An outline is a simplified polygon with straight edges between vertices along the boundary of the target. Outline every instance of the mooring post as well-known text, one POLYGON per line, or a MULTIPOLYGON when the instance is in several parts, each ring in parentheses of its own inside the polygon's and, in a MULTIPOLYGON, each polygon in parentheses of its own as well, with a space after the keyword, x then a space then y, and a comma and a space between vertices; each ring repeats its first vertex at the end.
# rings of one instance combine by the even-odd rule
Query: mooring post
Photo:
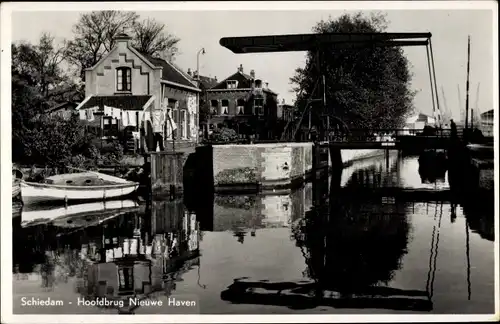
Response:
POLYGON ((166 194, 171 197, 178 195, 183 193, 183 158, 184 154, 181 152, 155 152, 151 154, 151 189, 153 195, 161 195, 166 194))

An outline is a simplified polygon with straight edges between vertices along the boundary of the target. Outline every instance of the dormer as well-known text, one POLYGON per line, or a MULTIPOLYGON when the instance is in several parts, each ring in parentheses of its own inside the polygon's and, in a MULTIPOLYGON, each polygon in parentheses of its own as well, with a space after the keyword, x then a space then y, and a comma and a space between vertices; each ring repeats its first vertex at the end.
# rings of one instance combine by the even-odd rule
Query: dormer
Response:
POLYGON ((255 88, 262 88, 262 80, 258 79, 256 79, 255 82, 255 88))
POLYGON ((228 80, 226 81, 227 87, 227 89, 236 89, 238 86, 238 81, 236 80, 228 80))

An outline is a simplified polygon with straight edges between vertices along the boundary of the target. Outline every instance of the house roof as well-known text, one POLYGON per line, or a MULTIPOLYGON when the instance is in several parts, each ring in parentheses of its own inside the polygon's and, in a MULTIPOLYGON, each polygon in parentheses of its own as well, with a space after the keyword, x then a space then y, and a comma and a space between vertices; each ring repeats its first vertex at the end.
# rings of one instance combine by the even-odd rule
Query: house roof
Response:
POLYGON ((484 118, 489 116, 493 117, 494 115, 494 111, 492 108, 491 110, 481 113, 481 116, 484 118))
POLYGON ((119 108, 123 110, 142 110, 146 104, 152 97, 151 95, 145 95, 131 96, 125 95, 123 96, 92 96, 82 103, 77 109, 86 109, 94 107, 99 107, 100 110, 103 110, 105 105, 110 107, 119 108))
MULTIPOLYGON (((236 90, 240 89, 241 90, 248 90, 252 89, 252 83, 253 77, 238 70, 237 72, 231 75, 214 86, 209 89, 212 90, 228 90, 227 88, 226 81, 231 80, 239 81, 238 82, 236 90)), ((265 92, 267 92, 276 95, 278 94, 268 88, 261 89, 265 92)), ((259 80, 259 78, 255 79, 259 80)))
POLYGON ((66 107, 71 107, 75 108, 77 107, 79 103, 71 101, 66 101, 59 103, 49 108, 44 112, 48 113, 53 112, 66 107))
POLYGON ((214 78, 209 77, 200 75, 199 77, 200 85, 205 89, 210 89, 214 87, 218 84, 218 81, 214 78))
POLYGON ((251 83, 252 77, 240 71, 237 71, 237 72, 231 75, 225 79, 221 81, 211 88, 212 89, 227 89, 226 82, 226 81, 231 80, 239 81, 238 82, 237 89, 244 89, 249 88, 251 87, 251 83))
POLYGON ((186 87, 197 88, 196 84, 192 81, 191 77, 173 64, 161 58, 153 57, 153 56, 141 53, 146 59, 156 66, 162 67, 162 75, 161 80, 173 82, 186 87))

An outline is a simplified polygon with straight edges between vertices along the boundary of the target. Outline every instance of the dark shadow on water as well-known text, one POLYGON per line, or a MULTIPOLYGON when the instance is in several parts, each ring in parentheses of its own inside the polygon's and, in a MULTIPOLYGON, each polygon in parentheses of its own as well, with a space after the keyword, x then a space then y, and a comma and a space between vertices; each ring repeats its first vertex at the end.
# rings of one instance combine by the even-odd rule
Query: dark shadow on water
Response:
MULTIPOLYGON (((292 309, 307 309, 322 306, 329 306, 339 308, 378 308, 400 310, 431 311, 433 307, 426 290, 404 290, 391 288, 386 286, 392 279, 395 271, 400 268, 402 256, 406 253, 409 226, 405 214, 406 206, 404 202, 392 201, 386 204, 381 204, 380 200, 361 195, 352 197, 352 192, 357 187, 366 185, 366 175, 373 171, 369 168, 354 174, 346 186, 352 188, 340 188, 341 173, 332 174, 329 188, 327 179, 317 179, 313 182, 314 204, 313 208, 305 213, 305 217, 295 222, 292 228, 292 239, 301 250, 307 265, 304 273, 309 279, 309 283, 289 282, 277 282, 273 283, 244 280, 237 280, 220 294, 222 299, 229 302, 286 306, 292 309)), ((377 185, 377 177, 369 177, 373 185, 377 185)))
POLYGON ((419 167, 418 172, 420 176, 422 183, 444 183, 447 170, 448 170, 448 162, 446 154, 443 152, 430 151, 426 151, 421 153, 419 157, 419 167))

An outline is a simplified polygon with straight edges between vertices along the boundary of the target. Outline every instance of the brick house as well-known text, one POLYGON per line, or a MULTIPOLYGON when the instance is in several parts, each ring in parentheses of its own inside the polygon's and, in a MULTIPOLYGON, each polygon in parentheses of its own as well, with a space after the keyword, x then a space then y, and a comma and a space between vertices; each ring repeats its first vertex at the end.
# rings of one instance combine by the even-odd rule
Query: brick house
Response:
POLYGON ((277 111, 277 93, 273 92, 264 81, 256 77, 254 69, 249 74, 245 74, 241 64, 236 73, 228 77, 211 88, 206 90, 206 100, 209 105, 210 113, 210 117, 207 123, 209 129, 221 127, 228 127, 234 129, 238 133, 240 138, 245 138, 251 135, 255 135, 257 139, 271 139, 279 136, 278 132, 275 127, 278 120, 277 111))
POLYGON ((139 148, 145 151, 155 151, 161 142, 165 148, 170 147, 173 140, 177 143, 195 145, 198 141, 198 116, 199 112, 198 103, 200 91, 197 85, 189 76, 174 65, 160 58, 156 58, 139 53, 130 43, 131 38, 125 34, 120 34, 116 39, 116 46, 94 66, 85 71, 85 100, 78 105, 77 109, 81 119, 103 139, 116 138, 123 134, 126 143, 131 143, 135 150, 139 148))

